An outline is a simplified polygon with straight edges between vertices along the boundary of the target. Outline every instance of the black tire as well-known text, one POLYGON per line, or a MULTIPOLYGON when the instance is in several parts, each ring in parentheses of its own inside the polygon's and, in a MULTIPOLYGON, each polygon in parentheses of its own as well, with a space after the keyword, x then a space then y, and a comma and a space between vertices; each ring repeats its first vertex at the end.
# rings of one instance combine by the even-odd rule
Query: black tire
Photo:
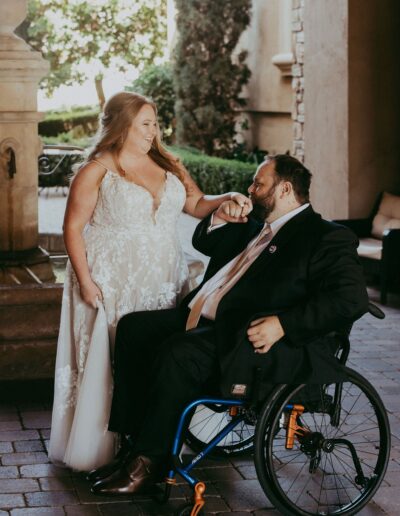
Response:
MULTIPOLYGON (((226 406, 206 404, 198 406, 192 418, 185 437, 185 441, 188 446, 196 452, 202 451, 205 445, 210 442, 221 429, 232 419, 226 407, 226 406)), ((253 442, 255 427, 256 426, 246 421, 242 421, 211 451, 208 457, 219 458, 217 457, 236 456, 250 453, 253 449, 253 442)))
POLYGON ((282 386, 277 389, 274 402, 263 407, 258 419, 255 435, 255 464, 258 478, 265 493, 278 510, 287 516, 306 516, 324 514, 347 516, 358 513, 372 498, 382 481, 387 468, 390 450, 390 429, 387 414, 379 395, 371 384, 357 372, 347 368, 348 381, 342 383, 322 386, 282 386), (291 403, 299 403, 305 407, 304 414, 297 417, 297 423, 306 433, 295 440, 292 449, 286 447, 286 435, 291 403), (334 398, 339 386, 342 387, 339 410, 335 412, 334 398), (363 475, 357 471, 352 449, 359 461, 363 475), (338 424, 334 426, 335 414, 338 424))

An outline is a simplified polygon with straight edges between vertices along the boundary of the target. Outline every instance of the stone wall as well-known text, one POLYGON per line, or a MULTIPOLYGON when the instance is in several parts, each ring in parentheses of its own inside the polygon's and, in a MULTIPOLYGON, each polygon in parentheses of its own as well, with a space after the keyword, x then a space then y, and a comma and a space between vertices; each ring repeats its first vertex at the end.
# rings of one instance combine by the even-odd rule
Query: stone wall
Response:
POLYGON ((293 128, 293 141, 292 154, 301 161, 304 161, 304 123, 305 119, 304 98, 304 26, 303 18, 304 14, 304 0, 292 0, 292 21, 291 25, 292 29, 293 47, 294 57, 295 61, 292 67, 293 106, 292 110, 293 128))

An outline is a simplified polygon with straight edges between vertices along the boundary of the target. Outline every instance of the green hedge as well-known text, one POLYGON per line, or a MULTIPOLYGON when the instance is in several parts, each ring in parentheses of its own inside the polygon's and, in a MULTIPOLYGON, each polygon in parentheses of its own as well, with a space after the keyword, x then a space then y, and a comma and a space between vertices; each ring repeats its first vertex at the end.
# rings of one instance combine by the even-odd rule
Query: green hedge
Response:
POLYGON ((192 177, 201 189, 208 194, 218 194, 229 191, 236 191, 246 193, 257 167, 257 165, 234 160, 230 160, 213 157, 208 156, 199 152, 177 147, 170 147, 171 151, 180 158, 192 177))
POLYGON ((42 136, 51 136, 55 137, 61 133, 67 132, 79 128, 79 136, 94 134, 97 129, 99 113, 98 109, 90 108, 92 109, 80 110, 73 110, 65 112, 47 112, 45 120, 39 122, 39 134, 42 136))
MULTIPOLYGON (((212 157, 206 155, 197 150, 177 147, 174 146, 169 148, 173 154, 180 158, 192 177, 201 189, 208 194, 218 194, 230 191, 237 191, 246 193, 256 169, 256 165, 234 160, 230 160, 212 157)), ((43 187, 50 186, 64 186, 68 184, 68 179, 71 174, 71 165, 83 159, 78 156, 73 156, 68 158, 63 161, 54 174, 49 176, 39 175, 39 186, 43 187)), ((59 157, 50 156, 51 169, 57 164, 59 157)), ((45 138, 45 143, 56 143, 52 138, 45 138)), ((59 139, 58 143, 63 143, 59 139)), ((79 142, 74 141, 75 145, 79 142)), ((72 143, 70 139, 68 143, 72 143)))

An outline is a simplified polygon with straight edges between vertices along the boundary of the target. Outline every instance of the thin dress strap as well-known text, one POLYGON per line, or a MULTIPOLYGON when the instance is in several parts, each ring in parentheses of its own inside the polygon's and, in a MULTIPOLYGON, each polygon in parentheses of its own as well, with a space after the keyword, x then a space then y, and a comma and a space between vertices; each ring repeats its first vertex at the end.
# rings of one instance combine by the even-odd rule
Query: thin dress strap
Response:
POLYGON ((99 161, 95 159, 91 159, 93 160, 90 160, 90 162, 94 162, 99 164, 100 165, 106 170, 108 170, 108 169, 104 164, 99 161))

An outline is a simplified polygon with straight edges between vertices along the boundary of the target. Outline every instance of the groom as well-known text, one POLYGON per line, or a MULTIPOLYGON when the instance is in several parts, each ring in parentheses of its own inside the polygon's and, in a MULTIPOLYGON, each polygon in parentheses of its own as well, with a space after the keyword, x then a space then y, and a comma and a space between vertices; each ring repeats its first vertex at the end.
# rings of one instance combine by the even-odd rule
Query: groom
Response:
POLYGON ((113 462, 88 475, 94 481, 93 492, 100 494, 134 494, 156 481, 162 466, 168 459, 179 416, 186 404, 208 391, 210 385, 217 385, 224 396, 236 395, 239 388, 247 395, 262 397, 269 383, 327 383, 343 379, 343 372, 333 355, 341 340, 346 337, 351 324, 367 310, 368 301, 362 271, 357 256, 357 239, 348 229, 322 219, 309 205, 310 172, 294 157, 278 155, 261 163, 249 188, 250 199, 262 214, 261 222, 250 213, 251 203, 240 207, 232 201, 224 202, 216 212, 198 225, 193 238, 194 247, 211 258, 202 284, 184 299, 180 307, 169 310, 132 313, 122 318, 117 327, 115 355, 115 386, 109 429, 129 436, 133 446, 125 446, 113 462), (251 393, 251 380, 255 368, 261 369, 261 387, 258 393, 251 393))

